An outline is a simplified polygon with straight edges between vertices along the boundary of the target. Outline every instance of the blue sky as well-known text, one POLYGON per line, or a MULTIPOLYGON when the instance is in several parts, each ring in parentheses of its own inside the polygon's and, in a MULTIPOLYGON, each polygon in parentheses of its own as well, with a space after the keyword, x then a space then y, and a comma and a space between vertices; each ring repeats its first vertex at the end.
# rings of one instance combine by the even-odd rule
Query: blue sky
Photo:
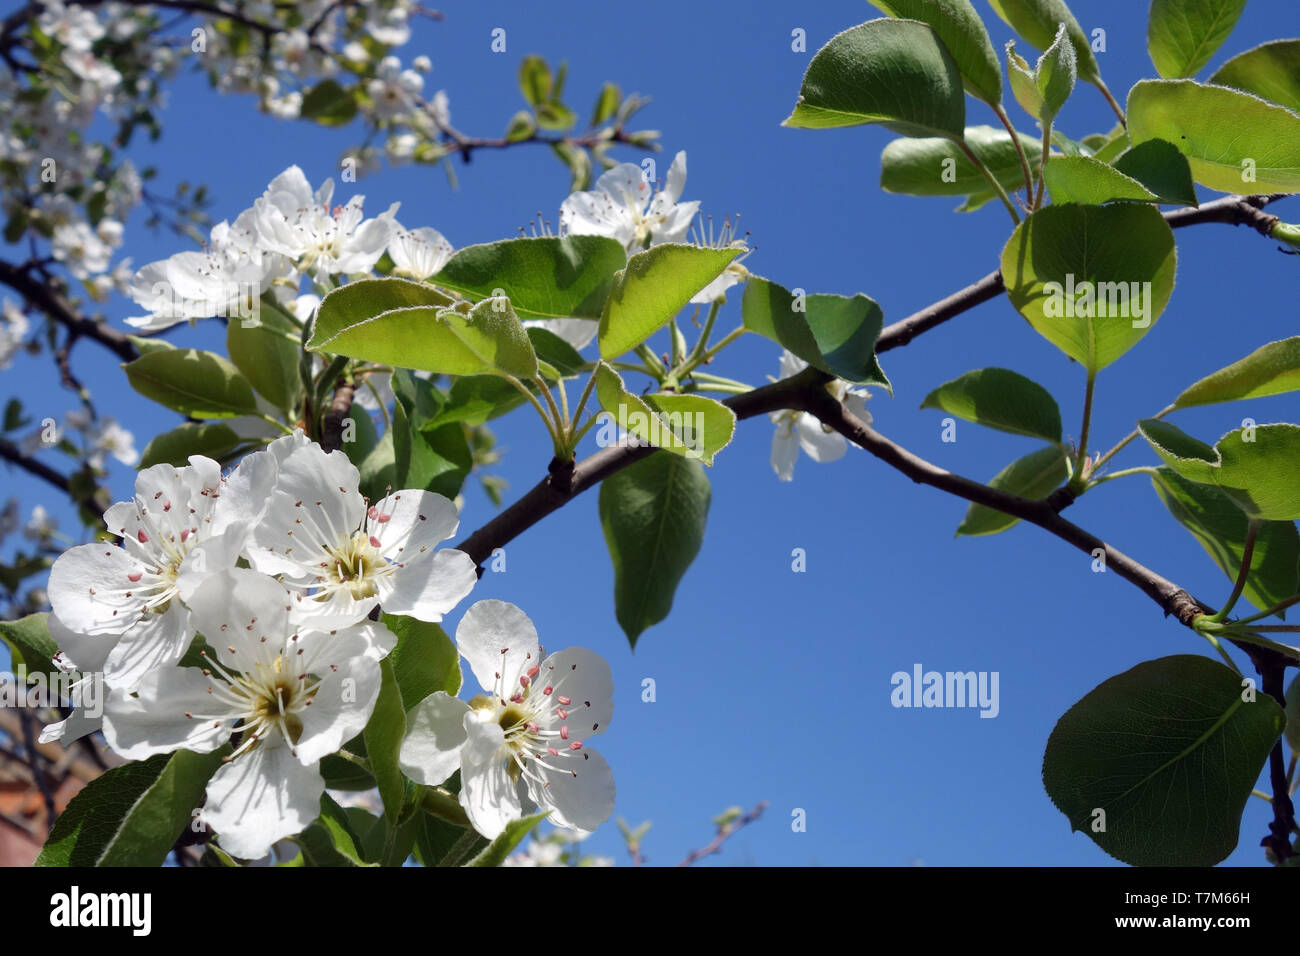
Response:
MULTIPOLYGON (((742 424, 714 468, 707 540, 666 621, 644 633, 633 654, 613 618, 611 570, 591 492, 507 546, 507 572, 486 574, 472 598, 499 597, 524 607, 549 648, 585 644, 610 660, 616 683, 615 720, 595 745, 611 762, 619 788, 617 816, 655 822, 644 847, 652 863, 671 863, 711 837, 710 817, 728 806, 770 801, 769 811, 710 864, 1101 865, 1115 862, 1070 827, 1041 788, 1041 753, 1057 717, 1099 682, 1153 656, 1202 651, 1203 644, 1115 574, 1093 574, 1087 557, 1030 526, 985 539, 954 539, 965 503, 917 485, 862 452, 825 466, 801 459, 793 484, 779 484, 768 463, 772 426, 756 419, 742 424), (1000 714, 989 721, 973 710, 892 708, 890 675, 919 663, 927 669, 999 672, 1000 714), (791 572, 791 549, 806 550, 807 572, 791 572), (641 701, 643 679, 656 681, 656 702, 641 701), (791 830, 795 810, 806 811, 806 833, 791 830)), ((454 123, 468 134, 496 135, 521 104, 514 73, 526 53, 569 59, 569 101, 585 116, 603 80, 653 96, 639 123, 663 131, 660 175, 678 148, 690 155, 686 195, 718 218, 739 211, 757 249, 745 264, 790 288, 873 296, 892 322, 994 270, 1011 224, 996 202, 969 216, 951 213, 955 201, 886 195, 878 189, 879 152, 893 135, 875 126, 817 133, 783 128, 811 54, 834 34, 878 14, 862 1, 709 3, 667 1, 656 5, 444 3, 444 23, 420 23, 406 58, 425 52, 435 63, 426 88, 448 90, 454 123), (492 28, 507 29, 507 53, 489 51, 492 28), (792 29, 806 30, 808 53, 791 52, 792 29)), ((1248 230, 1209 225, 1179 231, 1178 285, 1168 309, 1141 345, 1099 376, 1093 446, 1107 448, 1197 378, 1290 333, 1297 263, 1248 230)), ((936 464, 983 481, 1032 447, 1027 440, 960 423, 956 444, 941 443, 939 413, 917 409, 930 389, 971 369, 998 364, 1042 382, 1058 399, 1068 434, 1078 435, 1084 373, 1033 332, 1002 297, 881 358, 896 394, 877 392, 870 406, 878 430, 936 464)), ((161 142, 137 146, 136 163, 159 165, 166 179, 210 183, 215 218, 236 216, 284 167, 297 162, 314 184, 337 173, 337 157, 358 132, 276 122, 186 76, 173 85, 161 142)), ((537 146, 477 153, 453 192, 439 168, 390 169, 335 196, 363 192, 372 215, 399 199, 404 226, 435 225, 457 247, 511 236, 540 210, 554 222, 569 174, 537 146)), ((1208 601, 1222 601, 1230 584, 1138 476, 1104 485, 1073 507, 1068 516, 1208 601)), ((1101 69, 1117 98, 1153 71, 1145 49, 1146 3, 1075 2, 1083 28, 1107 31, 1101 69)), ((138 396, 94 344, 82 343, 75 360, 99 402, 136 432, 139 446, 176 420, 138 396)), ((551 456, 545 435, 526 408, 497 423, 511 499, 534 484, 551 456)), ((1242 422, 1297 420, 1295 396, 1180 412, 1177 424, 1210 440, 1242 422)), ((1233 53, 1297 31, 1292 5, 1255 0, 1204 75, 1233 53)), ((18 362, 3 381, 36 411, 60 417, 73 398, 57 390, 49 363, 18 362)), ((716 373, 760 384, 778 369, 779 349, 768 340, 746 336, 717 363, 716 373)), ((1113 115, 1095 89, 1078 89, 1057 124, 1074 137, 1111 128, 1113 115)), ((1259 864, 1268 807, 1252 799, 1232 864, 1259 864)), ((184 248, 175 237, 136 230, 126 242, 138 265, 184 248)), ((5 470, 3 494, 54 504, 44 485, 5 470)), ((470 484, 461 525, 466 533, 492 517, 492 505, 470 484)), ((219 327, 213 322, 172 339, 220 349, 219 327)), ((587 845, 622 860, 621 841, 611 823, 587 845)), ((977 0, 999 50, 1011 31, 977 0)), ((1115 466, 1152 463, 1144 447, 1129 446, 1115 466)), ((132 472, 114 465, 114 492, 127 495, 132 472)), ((722 331, 739 323, 738 296, 718 319, 722 331)), ((983 107, 968 99, 968 123, 995 123, 983 107)), ((118 298, 109 310, 117 323, 135 310, 118 298)), ((1027 132, 1035 125, 1012 105, 1014 121, 1027 132)))

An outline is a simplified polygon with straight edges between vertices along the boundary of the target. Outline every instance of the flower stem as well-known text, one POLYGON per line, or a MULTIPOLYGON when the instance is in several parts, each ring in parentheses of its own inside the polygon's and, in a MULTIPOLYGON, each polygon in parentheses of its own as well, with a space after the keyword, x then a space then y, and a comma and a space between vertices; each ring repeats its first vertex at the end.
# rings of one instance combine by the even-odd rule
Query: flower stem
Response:
MULTIPOLYGON (((1103 465, 1107 462, 1131 442, 1139 436, 1139 432, 1136 428, 1099 459, 1095 467, 1099 467, 1103 465)), ((1176 409, 1174 405, 1170 405, 1151 417, 1155 419, 1161 419, 1176 409)))
POLYGON ((1050 121, 1043 124, 1042 147, 1037 188, 1030 207, 1037 210, 1041 205, 1044 197, 1045 185, 1045 169, 1050 155, 1052 124, 1050 121))
POLYGON ((994 112, 1010 135, 1017 152, 1025 180, 1026 190, 1026 203, 1031 202, 1034 192, 1034 185, 1032 172, 1022 143, 1003 106, 999 103, 994 108, 994 112))
POLYGON ((1127 121, 1123 109, 1118 103, 1104 82, 1098 77, 1095 82, 1101 92, 1117 116, 1123 128, 1127 131, 1127 121))
POLYGON ((1262 523, 1257 519, 1252 518, 1249 522, 1243 550, 1241 565, 1232 591, 1224 607, 1219 610, 1216 614, 1209 616, 1208 620, 1213 623, 1222 623, 1226 618, 1242 594, 1251 569, 1254 548, 1257 536, 1262 523))
POLYGON ((1268 617, 1276 615, 1280 612, 1300 602, 1300 594, 1296 594, 1275 605, 1268 609, 1247 617, 1239 619, 1233 623, 1240 625, 1253 622, 1268 617))
POLYGON ((1005 189, 984 163, 974 152, 963 138, 952 140, 973 165, 978 169, 994 189, 1012 218, 1014 223, 1018 225, 1020 221, 1020 217, 1005 189))
POLYGON ((699 364, 706 351, 709 339, 723 300, 715 300, 711 304, 699 338, 680 373, 684 374, 699 364))
POLYGON ((1086 384, 1079 443, 1077 451, 1075 472, 1070 482, 1070 487, 1076 491, 1081 491, 1085 488, 1087 479, 1086 467, 1088 455, 1088 445, 1094 398, 1096 375, 1095 371, 1089 371, 1086 384))

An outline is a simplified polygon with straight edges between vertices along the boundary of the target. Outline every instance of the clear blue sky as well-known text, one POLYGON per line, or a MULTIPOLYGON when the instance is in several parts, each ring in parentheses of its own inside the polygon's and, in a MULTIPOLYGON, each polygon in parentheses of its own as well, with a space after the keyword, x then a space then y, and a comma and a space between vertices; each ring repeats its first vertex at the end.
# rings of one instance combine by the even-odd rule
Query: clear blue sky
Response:
MULTIPOLYGON (((1100 681, 1151 657, 1203 650, 1200 642, 1114 573, 1092 574, 1088 557, 1029 526, 987 539, 953 539, 965 504, 914 484, 862 452, 827 466, 801 459, 792 485, 779 484, 768 463, 772 426, 746 421, 715 467, 707 540, 666 621, 645 633, 633 654, 613 618, 612 575, 591 492, 508 546, 508 572, 486 575, 471 599, 501 597, 525 608, 549 648, 585 644, 610 659, 616 683, 616 719, 595 745, 610 759, 619 789, 617 815, 655 822, 644 847, 652 863, 670 863, 711 837, 710 817, 729 805, 771 802, 764 819, 732 840, 716 864, 1037 865, 1114 863, 1052 807, 1039 780, 1043 747, 1057 717, 1100 681), (890 675, 918 663, 928 669, 1000 672, 1001 714, 989 721, 972 710, 892 709, 890 675), (791 549, 806 549, 807 573, 791 573, 791 549), (640 701, 644 677, 657 681, 657 702, 640 701), (807 832, 791 832, 793 809, 806 810, 807 832)), ((689 151, 686 195, 716 217, 740 211, 757 247, 747 266, 792 288, 873 296, 892 322, 992 271, 1011 224, 996 202, 967 217, 950 213, 955 201, 884 195, 878 188, 879 152, 893 135, 874 126, 822 133, 781 128, 810 57, 831 35, 879 14, 860 0, 804 4, 664 2, 652 6, 600 3, 445 3, 443 24, 421 22, 406 58, 426 52, 435 64, 426 89, 448 89, 454 122, 469 134, 496 135, 521 103, 514 76, 521 55, 568 57, 570 102, 584 115, 604 79, 655 97, 640 123, 663 131, 661 174, 676 149, 689 151), (491 54, 489 32, 505 26, 509 52, 491 54), (793 28, 807 31, 808 53, 790 51, 793 28)), ((1201 376, 1295 330, 1292 308, 1299 264, 1250 231, 1210 225, 1179 231, 1178 285, 1167 311, 1142 344, 1099 377, 1094 445, 1105 448, 1201 376)), ((961 423, 955 445, 940 442, 939 413, 916 410, 931 388, 976 367, 1007 366, 1044 383, 1060 402, 1068 434, 1078 435, 1084 376, 999 298, 881 359, 896 396, 878 391, 870 406, 880 431, 937 464, 983 480, 1032 447, 1026 440, 961 423)), ((187 77, 173 86, 160 143, 138 145, 137 164, 157 164, 168 178, 210 183, 216 218, 236 216, 288 164, 301 164, 313 184, 337 173, 336 158, 355 133, 273 121, 187 77)), ((567 171, 534 146, 476 155, 453 192, 439 168, 390 169, 357 185, 372 215, 399 198, 404 226, 435 225, 456 247, 511 236, 540 209, 554 222, 568 187, 567 171)), ((1069 516, 1213 604, 1230 584, 1160 504, 1143 477, 1106 484, 1075 506, 1069 516)), ((1120 101, 1134 81, 1154 73, 1145 50, 1145 2, 1074 2, 1082 26, 1107 30, 1101 70, 1120 101)), ((76 362, 101 404, 137 432, 139 446, 176 420, 136 395, 93 343, 81 344, 76 362)), ((512 499, 541 477, 551 453, 537 422, 526 409, 498 423, 512 499)), ((1180 413, 1178 424, 1211 440, 1249 416, 1260 422, 1298 419, 1295 395, 1180 413)), ((1280 0, 1255 0, 1204 76, 1232 53, 1297 32, 1295 7, 1280 0)), ((46 364, 16 363, 3 390, 58 418, 72 405, 46 364)), ((778 369, 779 348, 748 336, 721 360, 717 372, 760 384, 778 369)), ((1094 88, 1078 89, 1058 124, 1073 136, 1110 129, 1114 117, 1094 88)), ((1268 808, 1252 799, 1232 864, 1260 864, 1268 808)), ((126 242, 138 265, 183 248, 175 238, 134 231, 126 242)), ((54 502, 43 485, 7 470, 0 481, 26 505, 54 502)), ((468 485, 462 530, 475 529, 494 513, 476 485, 468 485)), ((212 323, 172 339, 219 349, 219 326, 212 323)), ((622 859, 621 842, 611 822, 587 846, 622 859)), ((978 0, 999 50, 1011 32, 978 0)), ((1145 448, 1131 445, 1116 466, 1151 463, 1145 448)), ((132 472, 114 464, 114 491, 127 495, 132 472)), ((739 323, 738 298, 722 312, 719 329, 739 323)), ((996 122, 968 98, 968 123, 996 122)), ((135 309, 117 298, 109 310, 118 323, 135 309)), ((1292 203, 1280 204, 1282 218, 1300 217, 1292 203)))

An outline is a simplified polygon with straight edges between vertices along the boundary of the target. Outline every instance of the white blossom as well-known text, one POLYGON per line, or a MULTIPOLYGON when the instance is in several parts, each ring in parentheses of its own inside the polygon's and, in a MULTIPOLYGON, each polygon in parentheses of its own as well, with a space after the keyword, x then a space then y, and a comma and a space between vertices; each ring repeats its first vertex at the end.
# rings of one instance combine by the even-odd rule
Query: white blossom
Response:
MULTIPOLYGON (((847 441, 844 436, 826 427, 813 415, 795 410, 784 410, 770 413, 770 417, 777 427, 773 437, 771 452, 772 467, 781 481, 792 481, 800 448, 815 461, 823 463, 839 460, 847 451, 847 441)), ((832 396, 867 425, 873 421, 864 403, 871 397, 866 389, 853 387, 843 380, 835 379, 825 386, 832 396)), ((782 355, 779 379, 789 378, 807 367, 807 363, 787 350, 782 355)))

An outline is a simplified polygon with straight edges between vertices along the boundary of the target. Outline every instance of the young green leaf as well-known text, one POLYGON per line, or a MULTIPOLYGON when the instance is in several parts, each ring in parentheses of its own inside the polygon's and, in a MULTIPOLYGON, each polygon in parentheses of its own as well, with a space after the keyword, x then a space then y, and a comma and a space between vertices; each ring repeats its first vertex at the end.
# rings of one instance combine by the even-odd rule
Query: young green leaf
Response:
POLYGON ((969 0, 868 0, 889 16, 923 22, 933 29, 958 66, 965 89, 973 96, 992 106, 1000 104, 1002 97, 1002 78, 997 55, 983 21, 969 0))
POLYGON ((461 690, 462 680, 458 653, 455 646, 439 624, 420 621, 409 617, 385 614, 381 620, 398 638, 397 644, 388 657, 401 694, 403 710, 408 711, 426 697, 440 689, 454 696, 461 690))
POLYGON ((1130 92, 1127 106, 1130 139, 1135 145, 1157 137, 1176 145, 1188 159, 1195 182, 1226 193, 1300 192, 1300 116, 1248 93, 1222 87, 1204 85, 1191 80, 1150 80, 1137 83, 1130 92))
POLYGON ((815 54, 804 76, 798 103, 783 125, 798 128, 821 129, 877 123, 904 136, 943 136, 960 140, 965 124, 965 106, 962 75, 952 55, 930 26, 916 21, 883 18, 865 23, 836 35, 815 54))
MULTIPOLYGON (((1231 582, 1236 580, 1242 563, 1249 520, 1233 500, 1213 486, 1190 481, 1164 466, 1152 478, 1153 487, 1173 517, 1194 536, 1231 582)), ((1292 521, 1271 521, 1262 523, 1257 532, 1249 575, 1242 595, 1260 610, 1272 607, 1300 591, 1300 538, 1292 521)))
POLYGON ((1132 204, 1101 206, 1067 204, 1039 209, 1019 225, 1004 248, 1001 262, 1008 298, 1026 320, 1048 340, 1093 373, 1117 360, 1143 337, 1163 312, 1173 289, 1177 255, 1172 230, 1159 212, 1151 206, 1132 204))
POLYGON ((52 661, 59 649, 48 631, 47 613, 41 612, 12 621, 0 621, 0 637, 8 646, 11 655, 10 668, 16 672, 22 667, 28 675, 59 673, 52 661))
POLYGON ((654 454, 612 475, 601 484, 598 504, 601 522, 614 570, 616 617, 633 648, 643 630, 665 619, 670 612, 676 588, 702 545, 712 491, 705 473, 699 463, 676 455, 654 454))
POLYGON ((1246 5, 1246 0, 1153 0, 1149 13, 1147 44, 1152 61, 1161 76, 1167 78, 1180 78, 1193 76, 1207 63, 1232 30, 1246 5))
POLYGON ((294 839, 302 851, 303 862, 310 866, 346 867, 375 866, 364 858, 361 848, 362 843, 361 836, 355 833, 345 810, 336 803, 327 792, 321 796, 321 811, 318 819, 294 839))
POLYGON ((142 469, 161 463, 171 464, 179 467, 187 465, 189 456, 200 455, 220 461, 242 444, 243 440, 227 425, 216 423, 186 423, 152 438, 141 455, 138 467, 142 469))
POLYGON ((123 365, 128 381, 137 392, 164 406, 196 418, 223 418, 258 413, 258 408, 251 385, 235 366, 219 355, 194 349, 171 349, 149 353, 123 365))
POLYGON ((1017 373, 1003 368, 986 368, 970 372, 937 388, 926 397, 920 407, 940 409, 964 419, 1006 432, 1041 438, 1054 443, 1061 441, 1061 420, 1058 405, 1045 388, 1017 373))
POLYGON ((742 322, 747 329, 773 340, 816 368, 850 382, 891 387, 876 358, 875 346, 883 325, 883 312, 875 301, 861 294, 848 297, 830 294, 795 294, 776 283, 757 276, 750 276, 742 300, 742 322))
POLYGON ((485 848, 465 865, 472 867, 496 867, 501 865, 509 855, 536 827, 548 814, 543 811, 511 821, 499 835, 485 848))
MULTIPOLYGON (((1066 455, 1058 445, 1049 445, 1016 460, 987 483, 990 487, 1031 500, 1041 500, 1066 481, 1068 474, 1066 455)), ((971 504, 964 519, 956 531, 957 536, 979 536, 999 533, 1015 525, 1019 519, 983 505, 971 504)))
POLYGON ((595 371, 597 398, 602 408, 612 416, 620 428, 663 450, 712 465, 715 454, 731 442, 737 417, 728 407, 706 396, 663 393, 640 397, 629 392, 617 372, 601 361, 595 371))
POLYGON ((1285 720, 1282 710, 1267 693, 1244 700, 1240 676, 1217 661, 1194 655, 1176 655, 1142 663, 1100 684, 1066 712, 1052 732, 1043 760, 1043 783, 1051 799, 1069 820, 1072 829, 1084 832, 1106 852, 1129 865, 1212 866, 1223 860, 1237 845, 1242 811, 1285 720))
POLYGON ((1062 22, 1054 40, 1040 57, 1031 73, 1027 68, 1027 62, 1014 52, 1014 41, 1009 41, 1006 48, 1013 92, 1023 108, 1045 125, 1052 122, 1072 92, 1077 78, 1075 52, 1066 31, 1066 26, 1062 22))
POLYGON ((405 782, 399 766, 399 753, 405 733, 405 709, 403 697, 395 676, 392 662, 386 658, 380 662, 381 674, 381 685, 374 709, 364 731, 366 753, 380 793, 386 819, 391 823, 400 819, 405 795, 405 782))
POLYGON ((1132 201, 1165 204, 1198 205, 1188 161, 1176 147, 1162 140, 1149 140, 1117 157, 1113 165, 1082 155, 1064 156, 1052 161, 1044 170, 1047 187, 1054 203, 1100 204, 1115 201, 1132 201))
POLYGON ((268 295, 260 305, 259 322, 247 325, 242 319, 232 318, 227 322, 227 351, 232 362, 244 375, 256 391, 277 409, 288 411, 296 409, 300 392, 299 370, 301 327, 277 307, 267 302, 268 295))
POLYGON ((1047 50, 1057 38, 1060 25, 1064 24, 1075 54, 1077 77, 1101 87, 1100 71, 1089 40, 1063 0, 988 0, 995 12, 1025 40, 1039 50, 1047 50))
POLYGON ((1229 59, 1209 79, 1210 84, 1230 87, 1252 94, 1300 114, 1300 39, 1280 39, 1263 44, 1229 59))
POLYGON ((1183 391, 1174 402, 1176 408, 1182 408, 1275 395, 1300 389, 1300 335, 1266 344, 1242 359, 1202 379, 1183 391))
POLYGON ((303 119, 310 119, 326 126, 339 126, 347 124, 355 117, 358 109, 356 99, 352 91, 345 90, 333 79, 325 79, 306 92, 302 99, 299 114, 303 119))
MULTIPOLYGON (((1103 151, 1099 151, 1093 158, 1099 161, 1110 162, 1116 170, 1136 180, 1166 203, 1198 205, 1190 167, 1186 158, 1174 144, 1160 139, 1150 139, 1136 146, 1129 147, 1112 159, 1103 158, 1103 151)), ((1117 137, 1113 142, 1128 142, 1126 137, 1117 137)))
POLYGON ((598 340, 601 357, 610 360, 630 351, 665 325, 686 305, 691 298, 721 274, 741 250, 737 248, 704 248, 682 244, 664 243, 632 256, 623 271, 615 275, 612 287, 600 318, 598 340))
MULTIPOLYGON (((988 190, 988 182, 953 140, 940 137, 924 138, 904 138, 891 141, 882 152, 880 186, 884 191, 912 195, 940 195, 963 196, 988 190)), ((982 125, 965 128, 965 142, 1004 188, 1012 190, 1024 183, 1019 157, 1010 135, 1003 129, 982 125)), ((1023 134, 1017 134, 1030 165, 1036 167, 1041 156, 1041 139, 1023 134)))
POLYGON ((602 236, 570 236, 562 238, 552 237, 520 238, 470 246, 457 251, 431 281, 476 299, 504 293, 522 320, 570 317, 599 319, 616 272, 626 265, 626 255, 621 242, 602 236))

